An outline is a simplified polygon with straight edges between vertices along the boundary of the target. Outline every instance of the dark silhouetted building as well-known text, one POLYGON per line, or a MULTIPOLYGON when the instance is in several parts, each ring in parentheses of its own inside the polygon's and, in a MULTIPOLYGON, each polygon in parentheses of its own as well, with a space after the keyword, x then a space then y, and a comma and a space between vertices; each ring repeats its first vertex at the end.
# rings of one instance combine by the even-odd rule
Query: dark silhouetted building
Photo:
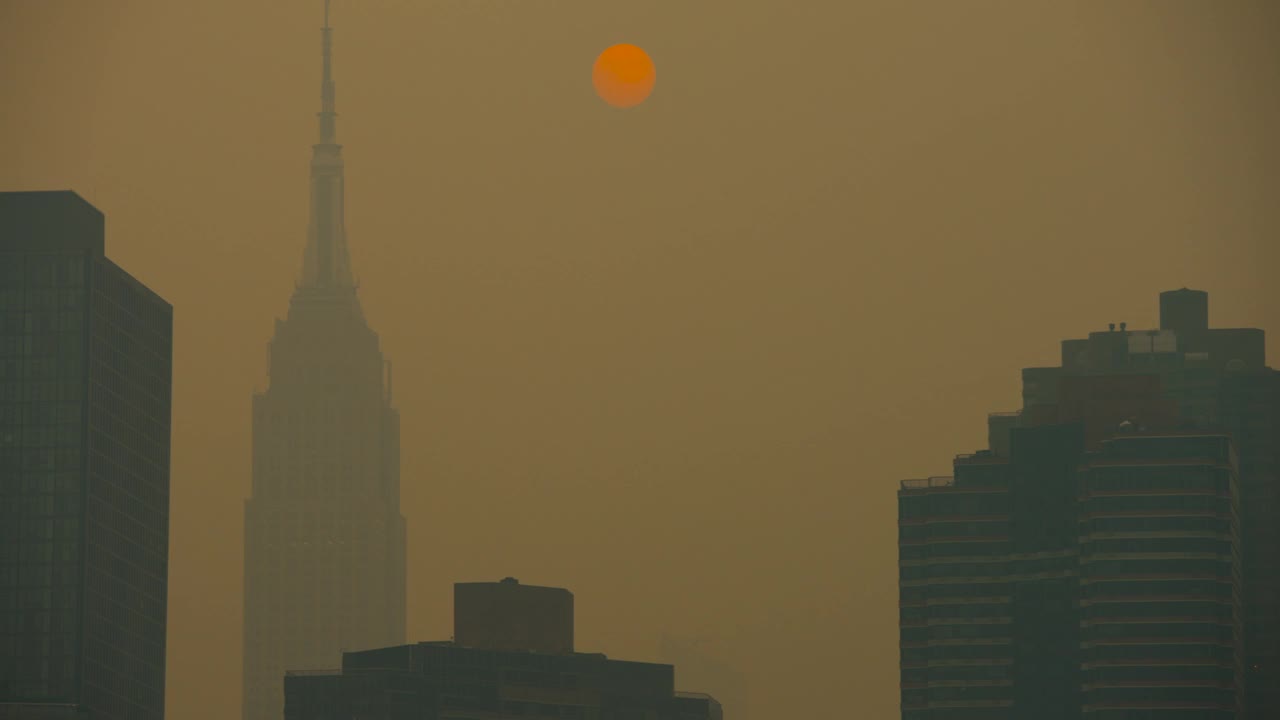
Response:
POLYGON ((1063 366, 1023 370, 1023 410, 989 417, 989 449, 956 459, 953 477, 904 482, 899 494, 903 718, 1269 718, 1277 716, 1280 605, 1277 601, 1280 511, 1276 460, 1280 387, 1276 372, 1265 367, 1262 330, 1209 329, 1206 293, 1181 290, 1161 294, 1161 329, 1131 332, 1123 322, 1084 340, 1063 341, 1063 366))
POLYGON ((1052 397, 1073 378, 1111 374, 1146 375, 1158 378, 1165 397, 1174 404, 1184 425, 1229 431, 1239 457, 1241 568, 1243 585, 1244 719, 1265 720, 1280 717, 1280 456, 1280 372, 1265 366, 1265 331, 1254 328, 1210 328, 1208 293, 1185 288, 1161 293, 1159 300, 1160 328, 1151 330, 1131 330, 1122 322, 1082 339, 1062 342, 1062 367, 1024 369, 1024 415, 1029 423, 1047 406, 1057 403, 1052 397))
POLYGON ((573 595, 567 589, 522 585, 512 577, 495 583, 459 583, 454 585, 454 641, 461 646, 479 649, 538 652, 555 654, 572 653, 574 625, 573 595))
POLYGON ((293 293, 287 319, 277 322, 268 357, 269 387, 253 399, 252 495, 245 506, 245 560, 243 700, 245 720, 279 720, 283 711, 284 671, 336 666, 345 650, 376 648, 405 642, 405 524, 399 508, 399 417, 391 402, 390 372, 376 336, 364 319, 350 265, 344 226, 342 147, 335 140, 334 84, 331 73, 331 33, 326 19, 322 35, 323 78, 319 144, 314 145, 311 166, 311 216, 301 280, 293 293))
POLYGON ((104 215, 72 192, 0 193, 0 718, 92 718, 96 720, 159 720, 164 712, 170 459, 172 312, 171 306, 104 255, 104 215))
MULTIPOLYGON (((611 660, 604 655, 573 652, 571 648, 558 651, 512 650, 508 647, 525 644, 504 641, 487 631, 480 636, 483 647, 469 647, 460 642, 429 642, 342 654, 342 670, 289 673, 285 680, 286 720, 471 720, 534 717, 573 718, 583 720, 723 720, 719 704, 709 695, 676 692, 673 665, 611 660)), ((527 623, 546 611, 558 618, 567 607, 572 627, 571 595, 564 589, 527 587, 532 591, 558 591, 521 593, 510 591, 515 583, 471 583, 455 586, 455 617, 461 613, 473 621, 485 618, 528 638, 527 623), (509 593, 495 603, 493 592, 509 593)), ((567 636, 561 633, 551 637, 560 648, 567 636)))

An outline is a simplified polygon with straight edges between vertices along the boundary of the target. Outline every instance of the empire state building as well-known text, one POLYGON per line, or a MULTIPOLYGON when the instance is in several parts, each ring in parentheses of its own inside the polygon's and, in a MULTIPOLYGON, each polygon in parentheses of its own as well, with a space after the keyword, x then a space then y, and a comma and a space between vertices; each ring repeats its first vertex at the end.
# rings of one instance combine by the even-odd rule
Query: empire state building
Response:
POLYGON ((342 146, 336 143, 335 89, 331 66, 331 34, 327 4, 322 39, 323 72, 318 144, 314 144, 310 172, 310 220, 301 281, 295 288, 286 319, 277 321, 269 349, 267 390, 253 397, 252 493, 245 506, 245 545, 243 707, 245 720, 279 720, 283 715, 283 679, 286 672, 340 667, 342 652, 398 645, 405 643, 405 523, 399 508, 399 417, 391 402, 389 364, 384 360, 376 333, 365 322, 350 265, 344 226, 344 184, 342 146))

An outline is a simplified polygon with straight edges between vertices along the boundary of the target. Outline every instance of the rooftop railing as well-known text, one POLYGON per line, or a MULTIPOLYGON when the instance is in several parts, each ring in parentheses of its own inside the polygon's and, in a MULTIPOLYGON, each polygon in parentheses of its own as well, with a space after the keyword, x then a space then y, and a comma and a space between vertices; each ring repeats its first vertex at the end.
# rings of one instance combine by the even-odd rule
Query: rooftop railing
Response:
POLYGON ((922 479, 910 479, 901 481, 901 489, 908 490, 924 489, 954 486, 955 482, 954 477, 948 476, 941 476, 922 479))

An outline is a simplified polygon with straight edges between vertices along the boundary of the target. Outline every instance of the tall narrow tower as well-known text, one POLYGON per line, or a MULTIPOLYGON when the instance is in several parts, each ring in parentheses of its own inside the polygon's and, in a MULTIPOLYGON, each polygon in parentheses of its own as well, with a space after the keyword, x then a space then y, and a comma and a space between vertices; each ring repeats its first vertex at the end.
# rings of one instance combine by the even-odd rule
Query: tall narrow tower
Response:
POLYGON ((322 43, 323 72, 318 144, 313 145, 310 179, 310 221, 301 282, 296 286, 286 320, 278 320, 269 349, 268 390, 253 397, 252 495, 245 509, 244 720, 279 720, 283 715, 283 679, 286 671, 340 667, 342 652, 403 644, 405 637, 405 524, 399 508, 399 417, 390 400, 389 371, 376 336, 364 319, 350 267, 344 225, 342 147, 336 143, 335 91, 331 66, 331 34, 326 3, 322 43))

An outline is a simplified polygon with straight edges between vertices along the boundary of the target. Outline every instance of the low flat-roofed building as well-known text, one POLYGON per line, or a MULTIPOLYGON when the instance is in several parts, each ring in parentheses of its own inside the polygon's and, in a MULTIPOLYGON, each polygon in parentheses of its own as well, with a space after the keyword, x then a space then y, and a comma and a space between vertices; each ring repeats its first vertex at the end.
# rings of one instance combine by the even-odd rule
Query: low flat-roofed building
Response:
POLYGON ((529 594, 516 591, 523 586, 510 579, 501 583, 466 583, 457 585, 455 613, 469 619, 471 633, 484 641, 480 647, 467 646, 458 640, 430 642, 344 653, 341 670, 288 673, 284 678, 285 720, 486 720, 532 717, 584 720, 724 720, 721 706, 711 695, 676 692, 674 665, 616 660, 599 653, 575 652, 562 641, 572 639, 572 595, 563 589, 529 587, 529 594), (547 631, 550 650, 513 649, 501 636, 503 628, 513 634, 515 646, 523 648, 543 610, 557 618, 556 627, 547 631), (520 597, 531 601, 531 607, 519 601, 520 597))

